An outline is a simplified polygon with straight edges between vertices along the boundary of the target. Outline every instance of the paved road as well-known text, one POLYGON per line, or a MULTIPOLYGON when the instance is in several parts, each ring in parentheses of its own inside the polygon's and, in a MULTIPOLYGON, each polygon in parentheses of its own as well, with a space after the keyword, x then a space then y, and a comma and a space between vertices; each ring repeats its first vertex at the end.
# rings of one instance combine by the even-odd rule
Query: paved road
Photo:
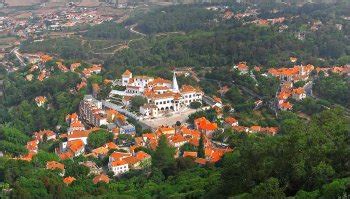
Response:
POLYGON ((146 36, 146 34, 139 32, 133 29, 138 25, 136 24, 134 24, 130 26, 129 29, 132 33, 138 34, 144 37, 146 36))
POLYGON ((19 48, 17 47, 15 47, 12 51, 11 49, 11 53, 14 53, 16 57, 19 61, 21 65, 25 67, 26 66, 26 62, 25 64, 23 57, 22 59, 22 55, 18 52, 19 48))

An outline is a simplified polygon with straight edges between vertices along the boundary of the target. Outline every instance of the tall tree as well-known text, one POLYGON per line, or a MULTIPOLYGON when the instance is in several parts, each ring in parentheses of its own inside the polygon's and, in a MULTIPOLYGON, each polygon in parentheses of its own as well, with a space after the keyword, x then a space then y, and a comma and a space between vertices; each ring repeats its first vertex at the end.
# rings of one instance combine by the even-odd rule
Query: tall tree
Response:
POLYGON ((198 156, 199 158, 203 158, 205 157, 204 144, 204 136, 202 132, 200 137, 198 149, 197 153, 198 151, 198 156))
POLYGON ((175 152, 174 148, 170 147, 166 138, 165 135, 162 135, 159 140, 158 145, 152 158, 152 165, 157 168, 162 170, 170 167, 174 165, 175 163, 175 157, 174 159, 175 152))

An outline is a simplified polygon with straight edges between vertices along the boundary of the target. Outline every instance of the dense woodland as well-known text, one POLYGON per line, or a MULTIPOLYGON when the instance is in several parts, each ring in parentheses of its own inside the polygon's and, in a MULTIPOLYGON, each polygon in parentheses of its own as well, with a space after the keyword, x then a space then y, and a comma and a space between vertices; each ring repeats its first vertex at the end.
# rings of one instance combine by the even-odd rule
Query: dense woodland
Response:
MULTIPOLYGON (((141 36, 132 35, 119 25, 111 23, 102 24, 98 26, 88 28, 86 32, 82 34, 83 38, 58 39, 46 40, 42 42, 25 42, 22 46, 23 51, 35 52, 41 50, 57 55, 65 59, 102 59, 111 69, 116 66, 139 66, 143 65, 150 66, 193 66, 197 67, 206 66, 214 67, 231 65, 243 60, 255 65, 261 65, 265 67, 276 67, 290 65, 289 56, 297 56, 302 63, 310 63, 323 66, 348 63, 350 59, 350 42, 349 38, 350 30, 350 22, 342 18, 347 12, 350 5, 345 3, 332 5, 316 4, 307 4, 302 7, 277 7, 281 10, 276 13, 270 13, 271 8, 262 8, 258 17, 263 19, 274 18, 284 16, 287 20, 282 24, 271 25, 266 27, 246 23, 255 19, 250 17, 239 20, 234 18, 227 20, 222 20, 223 12, 206 10, 204 6, 174 6, 167 8, 159 8, 144 14, 136 14, 123 25, 139 24, 134 28, 146 34, 145 38, 133 39, 141 36), (130 39, 129 48, 111 55, 93 54, 98 49, 102 49, 114 43, 122 42, 130 39), (318 21, 323 22, 317 31, 310 31, 311 26, 318 21), (296 39, 298 34, 305 34, 305 40, 296 39), (280 25, 288 25, 287 29, 280 32, 280 25), (342 24, 342 31, 336 29, 335 24, 342 24)), ((232 5, 234 12, 242 12, 248 7, 232 5)))

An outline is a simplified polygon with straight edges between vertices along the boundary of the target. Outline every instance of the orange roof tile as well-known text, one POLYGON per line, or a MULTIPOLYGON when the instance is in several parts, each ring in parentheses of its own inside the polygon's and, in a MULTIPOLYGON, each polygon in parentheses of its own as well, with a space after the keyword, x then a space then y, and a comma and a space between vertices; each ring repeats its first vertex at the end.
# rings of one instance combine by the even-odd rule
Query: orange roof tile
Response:
POLYGON ((111 157, 115 160, 119 160, 124 158, 125 157, 131 156, 131 154, 129 153, 125 153, 116 151, 114 152, 109 156, 111 157))
POLYGON ((68 134, 68 139, 83 138, 85 138, 89 136, 90 132, 91 131, 73 131, 69 136, 68 134))
POLYGON ((184 151, 183 156, 184 157, 198 158, 197 157, 197 152, 188 151, 184 151))
POLYGON ((292 108, 292 104, 291 104, 288 102, 282 102, 284 103, 280 104, 281 107, 287 110, 292 108))
POLYGON ((116 160, 118 161, 113 161, 111 164, 112 167, 120 166, 129 164, 125 161, 123 160, 116 160))
POLYGON ((199 129, 197 130, 213 131, 217 129, 218 127, 216 123, 213 123, 209 121, 204 117, 199 118, 195 119, 194 124, 195 122, 195 126, 199 129))
POLYGON ((129 156, 122 159, 123 160, 126 162, 128 163, 126 164, 133 165, 139 162, 140 160, 137 158, 133 156, 129 156))
POLYGON ((118 149, 119 147, 113 142, 109 142, 104 145, 109 149, 118 149))
POLYGON ((252 131, 257 132, 261 131, 262 127, 260 126, 251 126, 250 129, 252 131))
POLYGON ((104 174, 102 174, 95 176, 93 179, 93 183, 96 184, 100 182, 109 183, 110 180, 108 176, 104 174))
POLYGON ((82 140, 78 139, 79 140, 75 140, 69 141, 67 143, 67 147, 75 153, 84 147, 84 142, 82 140))
POLYGON ((46 168, 52 170, 58 169, 60 170, 64 170, 64 166, 65 168, 64 164, 54 161, 48 161, 46 164, 46 168))
POLYGON ((137 152, 135 157, 140 160, 146 159, 152 157, 150 155, 143 151, 138 151, 140 152, 137 152))
POLYGON ((229 124, 233 124, 237 122, 237 120, 233 117, 226 117, 225 120, 225 122, 229 124))
POLYGON ((69 176, 65 178, 64 177, 63 182, 67 185, 68 185, 72 183, 72 182, 76 180, 74 177, 69 176))
POLYGON ((197 164, 205 165, 206 164, 206 160, 203 158, 196 158, 195 161, 197 164))
POLYGON ((305 92, 304 88, 300 87, 299 88, 293 89, 293 93, 299 95, 306 93, 305 92))
POLYGON ((59 158, 62 160, 70 159, 74 157, 74 156, 73 152, 69 151, 62 153, 59 154, 59 158))
POLYGON ((172 143, 175 143, 173 144, 178 143, 186 142, 186 139, 180 134, 175 134, 171 139, 172 143))

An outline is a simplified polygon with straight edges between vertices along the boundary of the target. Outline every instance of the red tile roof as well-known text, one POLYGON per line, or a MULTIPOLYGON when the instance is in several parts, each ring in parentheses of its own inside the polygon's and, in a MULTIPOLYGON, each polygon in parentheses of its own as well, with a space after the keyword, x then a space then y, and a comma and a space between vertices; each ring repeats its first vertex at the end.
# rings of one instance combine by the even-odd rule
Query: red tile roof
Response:
POLYGON ((52 170, 58 169, 60 170, 64 170, 64 166, 65 168, 64 164, 54 161, 48 161, 46 165, 46 168, 52 170))
POLYGON ((197 152, 188 151, 184 151, 183 156, 184 157, 198 158, 197 157, 197 152))
POLYGON ((93 179, 93 183, 96 184, 99 182, 109 183, 110 180, 108 176, 104 174, 102 174, 95 176, 93 179))
POLYGON ((195 126, 199 129, 197 130, 212 131, 213 131, 217 129, 218 127, 216 123, 213 123, 209 121, 204 117, 199 118, 195 119, 194 124, 195 122, 195 126))
POLYGON ((74 177, 69 176, 65 178, 64 177, 63 182, 67 185, 68 185, 72 183, 72 182, 76 180, 74 177))

